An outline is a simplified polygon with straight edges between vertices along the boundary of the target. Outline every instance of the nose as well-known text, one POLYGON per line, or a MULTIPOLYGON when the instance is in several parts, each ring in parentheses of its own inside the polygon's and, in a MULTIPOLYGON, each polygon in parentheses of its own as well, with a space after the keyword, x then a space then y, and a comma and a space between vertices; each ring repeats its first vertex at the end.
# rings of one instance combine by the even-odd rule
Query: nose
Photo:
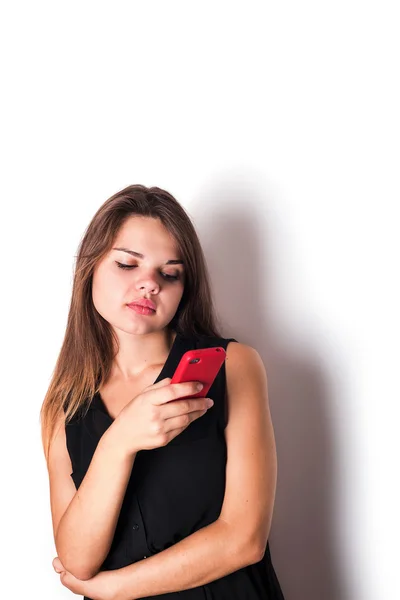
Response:
POLYGON ((136 287, 141 290, 144 289, 148 292, 154 293, 159 291, 159 286, 157 282, 153 279, 149 277, 150 278, 143 279, 139 282, 138 282, 136 287))

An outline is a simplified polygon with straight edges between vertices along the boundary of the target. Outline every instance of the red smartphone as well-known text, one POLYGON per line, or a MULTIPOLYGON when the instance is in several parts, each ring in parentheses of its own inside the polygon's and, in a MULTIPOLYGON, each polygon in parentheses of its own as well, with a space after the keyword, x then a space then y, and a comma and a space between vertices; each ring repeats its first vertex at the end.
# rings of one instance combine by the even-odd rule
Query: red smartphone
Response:
POLYGON ((183 354, 170 383, 179 383, 189 381, 198 381, 204 384, 203 389, 192 395, 181 397, 186 398, 206 397, 208 392, 214 381, 226 357, 226 353, 223 347, 211 347, 189 350, 183 354))

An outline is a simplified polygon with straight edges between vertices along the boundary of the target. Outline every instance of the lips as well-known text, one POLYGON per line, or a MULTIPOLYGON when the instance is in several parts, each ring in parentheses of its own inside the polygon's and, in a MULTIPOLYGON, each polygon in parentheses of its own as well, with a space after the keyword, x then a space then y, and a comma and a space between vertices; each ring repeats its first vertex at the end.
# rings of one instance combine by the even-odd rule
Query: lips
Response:
POLYGON ((128 306, 139 305, 139 306, 143 306, 147 308, 151 309, 155 311, 156 309, 156 305, 151 300, 145 299, 142 299, 135 301, 128 304, 128 306))

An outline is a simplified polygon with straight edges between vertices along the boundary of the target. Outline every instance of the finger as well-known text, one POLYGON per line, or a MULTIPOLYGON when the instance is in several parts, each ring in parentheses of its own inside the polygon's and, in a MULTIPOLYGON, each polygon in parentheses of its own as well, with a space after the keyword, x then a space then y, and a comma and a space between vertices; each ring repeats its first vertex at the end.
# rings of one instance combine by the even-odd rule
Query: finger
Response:
POLYGON ((163 408, 163 418, 168 420, 172 418, 179 417, 187 413, 192 419, 195 419, 206 412, 214 404, 213 400, 207 397, 208 398, 189 399, 173 401, 165 404, 163 408))
POLYGON ((182 432, 195 420, 199 418, 204 415, 207 411, 207 409, 202 410, 192 411, 189 415, 189 421, 182 426, 182 422, 181 415, 172 417, 165 420, 165 433, 169 433, 171 432, 175 434, 177 430, 178 431, 177 435, 182 432))
POLYGON ((61 571, 65 571, 65 569, 63 565, 58 557, 55 557, 52 562, 53 567, 57 573, 60 573, 61 571))
POLYGON ((147 388, 157 389, 161 387, 163 387, 170 384, 171 378, 169 377, 167 377, 154 384, 152 384, 147 388))
POLYGON ((187 382, 183 382, 171 384, 167 385, 169 398, 165 399, 165 395, 154 395, 154 398, 152 398, 152 403, 160 405, 173 400, 185 398, 198 394, 201 390, 197 387, 200 382, 194 381, 187 382))

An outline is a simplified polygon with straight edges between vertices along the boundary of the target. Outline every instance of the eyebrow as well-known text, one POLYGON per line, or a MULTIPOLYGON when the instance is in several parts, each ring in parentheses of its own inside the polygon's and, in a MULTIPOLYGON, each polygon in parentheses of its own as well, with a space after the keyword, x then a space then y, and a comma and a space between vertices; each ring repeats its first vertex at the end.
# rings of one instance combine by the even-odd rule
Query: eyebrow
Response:
MULTIPOLYGON (((123 247, 115 247, 111 249, 115 250, 125 252, 132 255, 132 256, 137 257, 143 259, 144 255, 140 253, 134 251, 123 247)), ((165 264, 184 264, 184 261, 179 259, 171 259, 165 262, 165 264)))

